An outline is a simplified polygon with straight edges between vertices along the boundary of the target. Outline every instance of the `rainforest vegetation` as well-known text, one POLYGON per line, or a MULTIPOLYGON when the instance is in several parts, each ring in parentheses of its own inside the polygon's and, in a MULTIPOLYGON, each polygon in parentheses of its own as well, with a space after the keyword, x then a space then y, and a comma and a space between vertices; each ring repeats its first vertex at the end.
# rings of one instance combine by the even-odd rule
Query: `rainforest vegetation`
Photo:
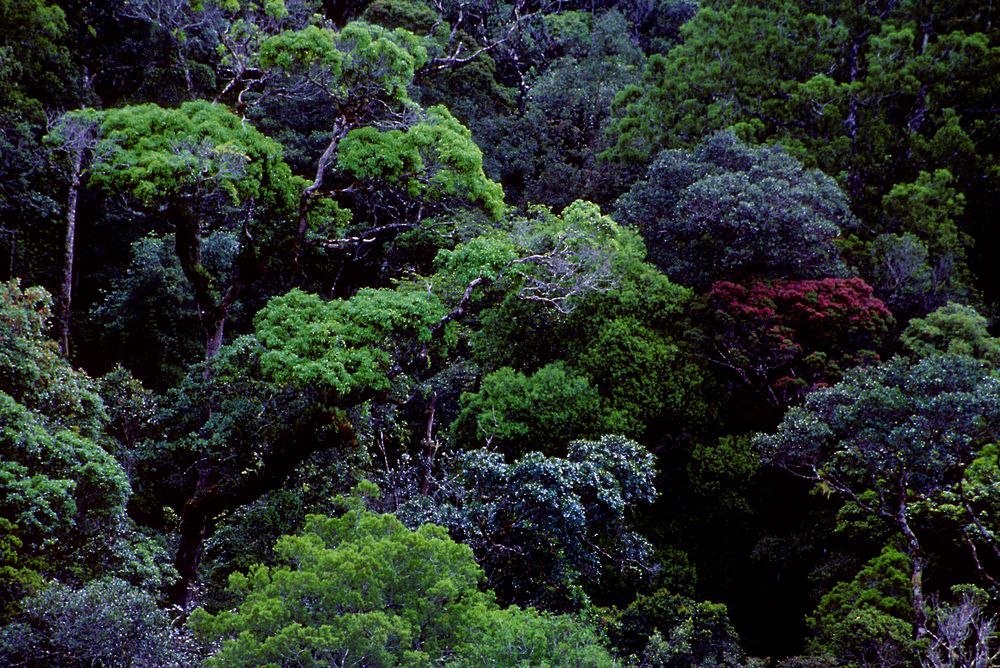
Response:
POLYGON ((0 665, 37 667, 424 667, 985 668, 1000 662, 1000 6, 980 0, 0 0, 0 665))

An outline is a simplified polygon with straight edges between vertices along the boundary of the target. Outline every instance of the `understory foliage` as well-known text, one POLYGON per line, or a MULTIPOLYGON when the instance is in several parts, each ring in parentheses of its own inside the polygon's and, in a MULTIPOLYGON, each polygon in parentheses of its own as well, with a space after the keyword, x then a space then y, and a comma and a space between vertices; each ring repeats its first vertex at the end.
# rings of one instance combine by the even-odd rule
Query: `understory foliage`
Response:
POLYGON ((426 666, 984 668, 1000 664, 1000 269, 995 259, 1000 205, 1000 8, 990 1, 710 0, 0 0, 0 664, 14 666, 426 666))

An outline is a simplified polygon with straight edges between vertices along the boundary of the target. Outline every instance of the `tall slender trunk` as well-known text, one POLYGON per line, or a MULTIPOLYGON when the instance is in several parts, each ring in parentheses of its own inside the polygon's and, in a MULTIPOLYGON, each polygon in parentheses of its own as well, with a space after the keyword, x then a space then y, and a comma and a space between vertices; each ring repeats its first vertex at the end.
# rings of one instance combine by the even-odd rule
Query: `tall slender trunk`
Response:
MULTIPOLYGON (((859 125, 858 112, 859 102, 855 93, 851 92, 848 100, 847 113, 844 123, 851 146, 852 155, 858 155, 858 129, 859 125)), ((861 48, 868 35, 868 31, 864 31, 852 42, 849 53, 849 67, 848 82, 852 84, 858 80, 861 66, 860 59, 861 48)), ((852 203, 857 203, 861 196, 863 189, 862 177, 852 160, 848 166, 848 173, 847 177, 849 193, 852 203)))
POLYGON ((15 224, 10 234, 10 248, 7 271, 8 271, 6 278, 8 280, 15 277, 17 240, 18 234, 18 228, 15 224))
MULTIPOLYGON (((169 600, 186 612, 192 607, 195 597, 194 587, 205 540, 208 534, 210 520, 218 511, 218 495, 212 491, 213 468, 209 456, 204 454, 197 460, 195 481, 193 492, 181 510, 179 543, 174 562, 179 578, 169 591, 169 600)), ((200 320, 205 336, 205 360, 209 361, 218 353, 222 346, 227 309, 217 303, 213 295, 212 280, 202 263, 201 228, 195 213, 186 206, 178 206, 171 212, 175 225, 175 248, 182 270, 192 287, 200 320)), ((204 375, 206 382, 211 378, 210 366, 206 365, 204 375)))
POLYGON ((77 146, 72 153, 72 165, 71 180, 67 199, 66 228, 64 251, 63 273, 60 292, 57 304, 56 332, 61 352, 65 358, 69 356, 69 347, 75 241, 78 200, 81 183, 81 179, 84 151, 83 146, 77 146))
POLYGON ((915 634, 918 640, 926 636, 927 632, 927 625, 925 605, 922 582, 925 559, 919 542, 908 521, 905 500, 900 503, 897 520, 907 542, 907 552, 911 562, 911 586, 913 601, 915 634))
POLYGON ((430 397, 427 409, 427 422, 424 440, 423 439, 424 451, 424 464, 420 488, 421 494, 425 495, 429 494, 433 473, 434 460, 440 445, 434 437, 434 431, 437 397, 437 393, 433 392, 430 397))

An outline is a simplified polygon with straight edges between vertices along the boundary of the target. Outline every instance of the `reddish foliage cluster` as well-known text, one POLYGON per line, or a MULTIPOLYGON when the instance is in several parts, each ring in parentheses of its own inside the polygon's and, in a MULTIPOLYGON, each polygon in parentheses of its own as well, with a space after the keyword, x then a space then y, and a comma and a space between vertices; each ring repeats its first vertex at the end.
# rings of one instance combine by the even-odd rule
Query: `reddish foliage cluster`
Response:
POLYGON ((824 278, 817 280, 782 281, 756 281, 746 286, 728 282, 717 282, 708 293, 718 361, 737 372, 744 380, 759 387, 775 402, 786 403, 800 397, 808 390, 837 380, 845 369, 871 359, 877 359, 877 352, 893 324, 893 317, 882 301, 873 296, 873 289, 861 279, 824 278))

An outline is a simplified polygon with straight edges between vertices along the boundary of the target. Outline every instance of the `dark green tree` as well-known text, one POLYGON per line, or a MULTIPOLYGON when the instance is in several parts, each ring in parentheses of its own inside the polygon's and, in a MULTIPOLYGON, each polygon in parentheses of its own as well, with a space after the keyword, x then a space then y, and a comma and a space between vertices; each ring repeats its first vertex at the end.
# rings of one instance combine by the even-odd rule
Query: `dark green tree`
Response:
POLYGON ((56 582, 25 601, 23 614, 17 622, 0 628, 0 658, 8 665, 30 668, 57 665, 76 668, 98 665, 110 668, 131 668, 135 666, 161 666, 165 668, 185 668, 199 665, 195 643, 189 633, 174 627, 167 613, 158 607, 155 598, 148 592, 117 578, 101 578, 90 582, 78 589, 56 582))
POLYGON ((903 535, 902 551, 910 561, 913 624, 918 640, 927 630, 923 576, 928 561, 921 510, 926 501, 958 484, 984 445, 1000 437, 1000 382, 981 362, 965 356, 943 354, 912 362, 898 357, 878 367, 850 371, 838 385, 809 394, 802 406, 790 409, 774 435, 760 435, 756 442, 766 460, 837 494, 856 509, 883 522, 903 535))
POLYGON ((842 277, 846 271, 834 242, 846 230, 856 225, 846 197, 833 180, 816 170, 809 170, 778 147, 749 147, 730 133, 717 133, 691 150, 670 150, 659 155, 644 176, 616 204, 617 219, 640 230, 650 249, 651 259, 675 282, 704 289, 718 280, 740 281, 751 277, 787 279, 842 277))
POLYGON ((396 512, 413 524, 429 521, 445 525, 455 538, 471 545, 490 583, 502 600, 558 610, 576 610, 598 591, 604 576, 643 579, 651 568, 649 543, 636 532, 632 521, 641 506, 654 501, 654 458, 639 444, 620 436, 604 436, 595 441, 574 441, 568 445, 566 457, 548 457, 534 451, 509 464, 499 453, 480 450, 461 454, 453 461, 455 481, 441 486, 429 497, 414 495, 396 512))
POLYGON ((993 368, 1000 368, 1000 339, 991 336, 987 327, 987 320, 972 307, 954 303, 949 303, 931 312, 925 317, 911 320, 901 335, 901 341, 908 352, 916 357, 925 357, 936 354, 952 353, 966 355, 984 361, 993 368))

